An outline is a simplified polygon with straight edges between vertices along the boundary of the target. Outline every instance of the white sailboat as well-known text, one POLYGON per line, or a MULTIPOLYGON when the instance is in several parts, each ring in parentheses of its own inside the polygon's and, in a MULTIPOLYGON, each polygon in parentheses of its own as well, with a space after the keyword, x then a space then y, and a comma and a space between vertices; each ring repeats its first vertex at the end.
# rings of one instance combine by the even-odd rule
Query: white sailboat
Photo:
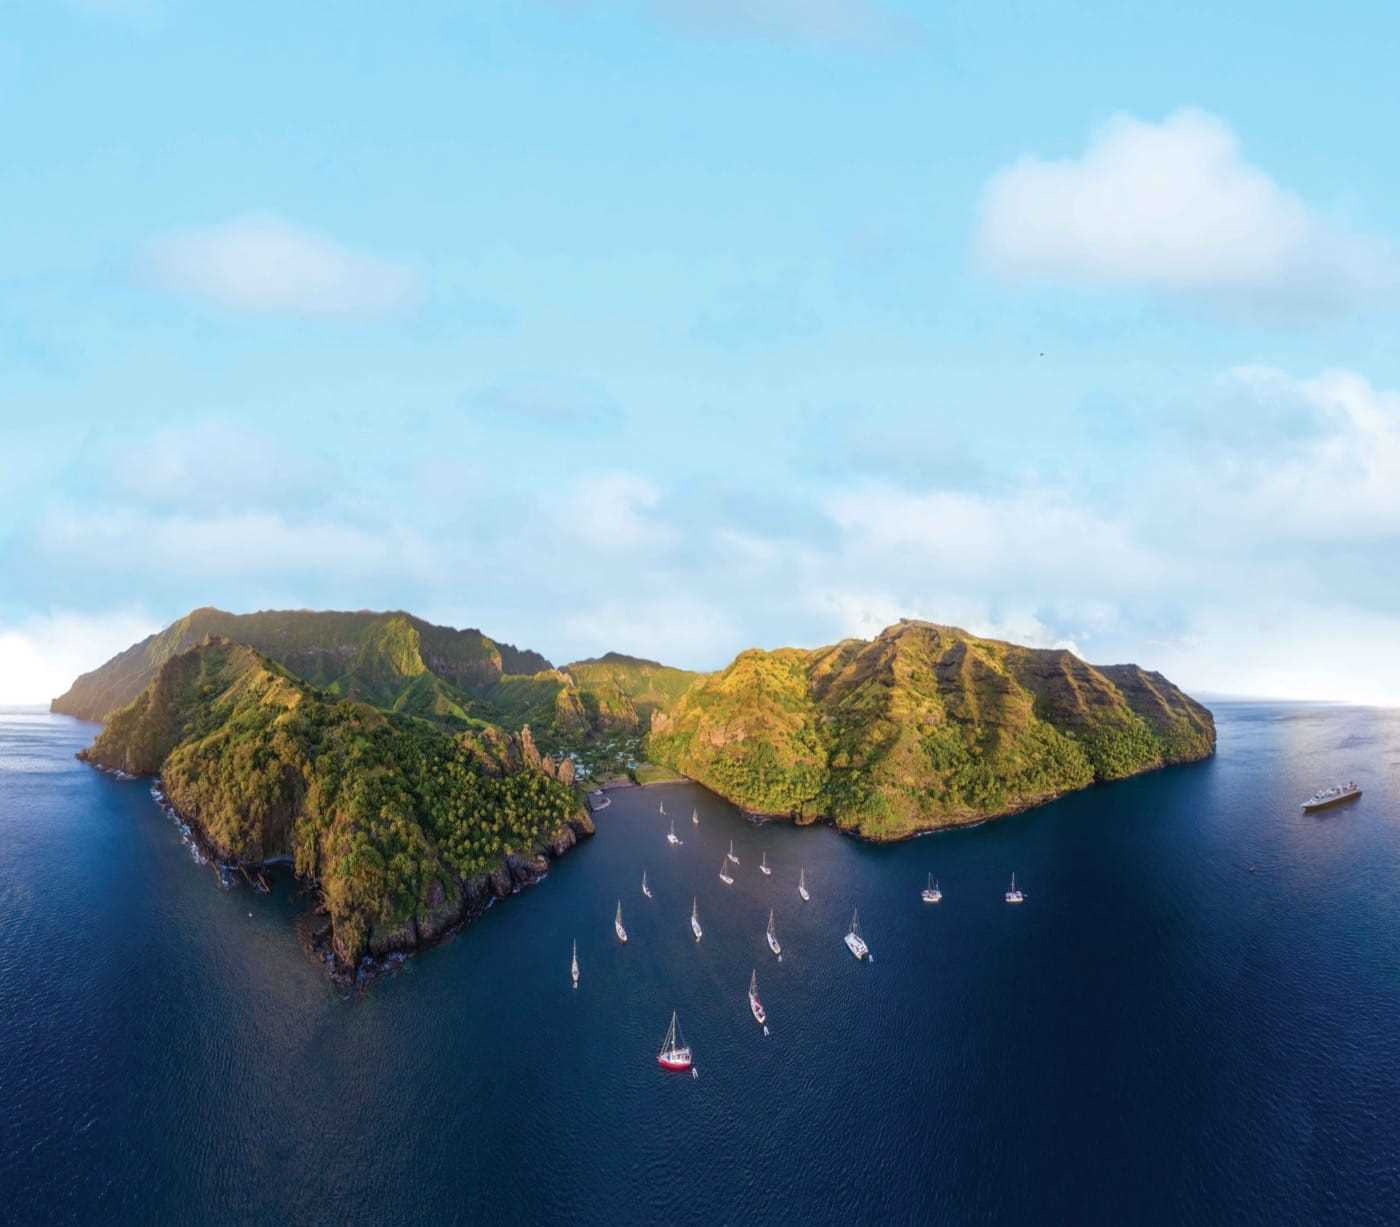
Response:
POLYGON ((781 947, 776 937, 774 925, 774 914, 771 908, 766 934, 767 942, 774 955, 781 961, 782 955, 781 947))
POLYGON ((1025 895, 1016 885, 1014 871, 1011 878, 1011 884, 1010 888, 1005 895, 1005 901, 1009 904, 1022 904, 1025 899, 1025 895))
POLYGON ((696 941, 699 942, 703 936, 703 932, 698 917, 698 900, 693 898, 692 914, 690 920, 691 927, 696 941))
POLYGON ((859 933, 858 918, 858 909, 853 912, 850 930, 843 940, 852 954, 858 960, 868 958, 870 953, 868 946, 859 933))
POLYGON ((810 895, 805 882, 805 867, 803 867, 800 872, 798 892, 803 901, 810 901, 810 895))
POLYGON ((732 885, 734 881, 733 877, 728 873, 728 865, 727 859, 721 862, 721 868, 718 875, 721 881, 728 885, 732 885))
POLYGON ((672 1071, 685 1071, 692 1069, 692 1052, 689 1046, 685 1044, 679 1031, 677 1016, 673 1010, 673 1016, 657 1058, 659 1065, 664 1069, 672 1071))
POLYGON ((643 895, 648 898, 652 898, 652 893, 647 882, 645 869, 642 876, 641 888, 643 895))
POLYGON ((698 815, 698 811, 693 808, 692 813, 691 820, 694 825, 698 826, 700 821, 698 815))
POLYGON ((766 1021, 766 1012, 759 998, 756 983, 756 969, 752 972, 748 995, 751 1011, 755 1019, 759 1024, 764 1026, 765 1033, 767 1032, 766 1021))
POLYGON ((666 812, 664 808, 664 802, 661 802, 659 806, 659 815, 665 816, 666 812))
POLYGON ((762 855, 760 867, 761 872, 766 876, 771 876, 772 870, 766 863, 766 849, 762 855))
POLYGON ((619 899, 615 919, 615 932, 619 941, 624 944, 628 941, 628 936, 622 921, 622 913, 621 902, 619 899))
POLYGON ((573 986, 577 988, 580 978, 580 970, 577 955, 577 945, 576 940, 573 943, 573 947, 571 967, 571 977, 573 986))
POLYGON ((921 893, 921 897, 924 902, 930 904, 938 904, 941 900, 941 891, 930 872, 928 879, 928 885, 921 893))
POLYGON ((740 859, 734 854, 732 839, 731 839, 728 853, 726 855, 726 859, 732 862, 736 865, 740 865, 740 859))
POLYGON ((672 819, 670 829, 667 838, 667 842, 674 846, 679 846, 682 842, 676 834, 674 826, 674 819, 672 819))

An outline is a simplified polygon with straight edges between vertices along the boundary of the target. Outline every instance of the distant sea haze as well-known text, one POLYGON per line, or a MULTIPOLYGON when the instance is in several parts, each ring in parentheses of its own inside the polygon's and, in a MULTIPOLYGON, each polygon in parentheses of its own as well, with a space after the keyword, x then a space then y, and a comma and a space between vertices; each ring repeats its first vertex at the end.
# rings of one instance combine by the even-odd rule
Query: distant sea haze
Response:
POLYGON ((1400 1222, 1400 792, 1400 713, 1326 706, 1221 703, 1215 759, 1081 792, 1019 817, 892 846, 857 843, 824 826, 756 825, 698 786, 682 784, 615 792, 598 830, 541 883, 360 996, 334 993, 293 934, 307 898, 282 874, 270 896, 220 888, 153 802, 147 781, 120 782, 74 761, 94 726, 30 710, 0 715, 0 1076, 9 1108, 0 1121, 0 1181, 16 1223, 561 1221, 636 1224, 740 1221, 1375 1224, 1400 1222), (698 1079, 665 1074, 654 1059, 673 1008, 695 1053, 698 1079), (1320 785, 1356 777, 1366 794, 1343 809, 1303 816, 1298 805, 1320 785), (876 962, 857 964, 841 941, 856 905, 876 962), (756 970, 771 1036, 750 1015, 745 991, 756 970), (717 875, 731 839, 740 862, 730 888, 717 875), (784 956, 778 963, 763 936, 771 908, 784 956), (1002 901, 1012 871, 1028 900, 1017 909, 1002 901), (940 878, 942 903, 918 898, 929 872, 940 878), (631 940, 622 947, 611 930, 619 899, 631 940), (667 846, 662 800, 685 844, 667 846), (568 962, 576 939, 582 982, 571 988, 568 962), (705 932, 697 944, 688 924, 693 897, 705 932), (795 888, 802 867, 813 899, 803 904, 795 888))

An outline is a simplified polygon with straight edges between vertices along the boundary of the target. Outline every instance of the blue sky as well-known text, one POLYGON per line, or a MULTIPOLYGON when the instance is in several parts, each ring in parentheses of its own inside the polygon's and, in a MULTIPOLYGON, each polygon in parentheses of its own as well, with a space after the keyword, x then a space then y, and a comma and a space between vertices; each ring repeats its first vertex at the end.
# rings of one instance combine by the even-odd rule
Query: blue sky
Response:
POLYGON ((1312 5, 918 4, 879 0, 523 0, 350 9, 329 4, 208 6, 173 0, 0 2, 0 199, 0 700, 34 700, 190 607, 401 607, 536 648, 558 661, 617 648, 710 668, 747 645, 819 644, 915 615, 1038 644, 1070 644, 1093 661, 1137 660, 1201 690, 1400 703, 1400 351, 1400 234, 1392 7, 1351 5, 1346 23, 1312 5))

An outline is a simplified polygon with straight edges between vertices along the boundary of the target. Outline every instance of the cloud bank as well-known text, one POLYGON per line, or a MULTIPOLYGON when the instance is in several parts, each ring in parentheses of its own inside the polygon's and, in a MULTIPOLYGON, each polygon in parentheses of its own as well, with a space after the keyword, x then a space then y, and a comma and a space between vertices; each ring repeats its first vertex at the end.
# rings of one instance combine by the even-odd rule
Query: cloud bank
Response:
POLYGON ((1336 224, 1243 157, 1237 137, 1225 122, 1198 109, 1183 109, 1156 124, 1120 114, 1093 134, 1082 156, 1058 161, 1028 155, 995 174, 984 191, 976 246, 984 266, 1005 278, 1136 288, 1243 302, 1290 311, 1337 310, 1393 292, 1400 284, 1400 259, 1391 243, 1336 224))
POLYGON ((180 230, 152 240, 142 251, 139 264, 146 279, 162 289, 240 312, 319 317, 377 316, 404 310, 417 302, 422 290, 420 277, 410 265, 356 251, 319 232, 294 225, 272 214, 252 214, 212 226, 180 230))

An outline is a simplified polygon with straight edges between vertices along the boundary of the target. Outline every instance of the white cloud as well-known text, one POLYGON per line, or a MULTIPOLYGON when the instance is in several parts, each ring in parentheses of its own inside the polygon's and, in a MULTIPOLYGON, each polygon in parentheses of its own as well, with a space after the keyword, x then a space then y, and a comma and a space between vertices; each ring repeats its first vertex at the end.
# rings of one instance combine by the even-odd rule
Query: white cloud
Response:
POLYGON ((304 586, 330 578, 419 579, 437 574, 440 566, 431 547, 413 529, 392 525, 373 530, 334 520, 288 519, 273 511, 202 515, 174 514, 164 515, 133 511, 90 513, 62 510, 49 515, 39 527, 38 541, 43 553, 99 571, 143 572, 152 577, 174 574, 228 579, 297 576, 304 586))
POLYGON ((1027 156, 997 173, 988 184, 982 204, 978 245, 984 265, 1001 275, 1097 285, 1136 287, 1246 301, 1261 306, 1314 310, 1354 305, 1355 299, 1395 289, 1400 282, 1400 261, 1390 243, 1336 225, 1242 157, 1237 137, 1223 121, 1202 111, 1184 108, 1156 124, 1120 114, 1095 133, 1081 157, 1055 161, 1027 156))
POLYGON ((563 503, 557 525, 559 531, 590 548, 610 554, 669 545, 676 537, 675 530, 655 514, 661 499, 661 491, 653 482, 632 474, 617 472, 589 476, 578 481, 572 493, 563 503))
POLYGON ((77 676, 96 667, 159 628, 155 621, 140 613, 120 611, 99 617, 66 612, 32 617, 11 625, 0 624, 0 704, 43 704, 67 690, 77 676))
POLYGON ((381 315, 410 307, 421 294, 421 280, 410 265, 355 251, 318 232, 299 227, 270 214, 253 214, 208 227, 181 230, 153 240, 142 251, 141 266, 148 279, 165 289, 245 312, 314 316, 381 315))

